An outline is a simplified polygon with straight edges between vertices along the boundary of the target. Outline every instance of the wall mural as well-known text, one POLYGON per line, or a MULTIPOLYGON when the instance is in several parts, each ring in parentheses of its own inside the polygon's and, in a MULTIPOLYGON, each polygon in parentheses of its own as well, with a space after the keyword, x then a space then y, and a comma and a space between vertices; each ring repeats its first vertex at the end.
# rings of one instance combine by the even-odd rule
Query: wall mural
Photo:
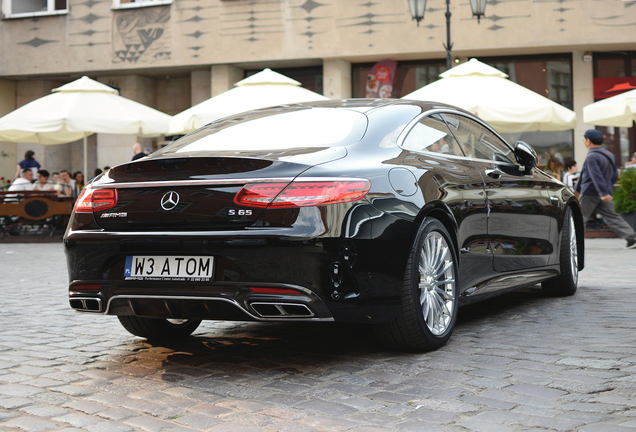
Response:
MULTIPOLYGON (((51 43, 56 43, 61 42, 58 40, 44 39, 34 35, 28 40, 20 42, 17 42, 17 45, 26 45, 30 46, 34 48, 38 48, 43 45, 51 43)), ((34 18, 30 21, 33 23, 33 27, 28 29, 30 33, 34 33, 42 29, 38 26, 39 18, 34 18)))
MULTIPOLYGON (((338 19, 339 24, 338 27, 356 29, 359 34, 366 34, 370 36, 376 33, 381 33, 380 26, 395 25, 403 25, 405 16, 403 12, 397 13, 381 13, 377 6, 383 7, 380 2, 373 2, 369 1, 356 5, 362 14, 348 17, 343 17, 338 19)), ((373 47, 374 43, 369 43, 367 47, 373 47)), ((406 8, 406 3, 404 3, 402 8, 406 8)))
POLYGON ((170 6, 160 7, 142 8, 129 11, 119 11, 113 21, 113 44, 114 54, 113 63, 152 63, 158 60, 169 60, 171 56, 169 27, 170 13, 170 6))
MULTIPOLYGON (((79 48, 80 47, 86 47, 90 48, 96 45, 110 45, 110 19, 107 13, 110 3, 107 4, 103 1, 88 0, 71 5, 74 6, 70 9, 69 26, 69 47, 79 48), (102 12, 95 13, 93 8, 102 5, 102 12)), ((86 61, 90 64, 94 62, 93 56, 94 50, 89 50, 89 55, 86 61)))
POLYGON ((224 37, 237 37, 244 41, 255 42, 266 40, 269 35, 284 33, 284 29, 280 1, 253 1, 245 3, 228 4, 224 12, 220 13, 220 35, 224 37))
POLYGON ((205 48, 205 43, 199 40, 202 36, 210 34, 210 29, 215 25, 209 21, 219 19, 215 16, 211 16, 210 12, 214 12, 213 10, 219 7, 215 5, 211 7, 207 1, 202 4, 197 0, 176 0, 175 7, 177 14, 180 16, 177 22, 186 24, 181 26, 184 30, 183 37, 185 35, 188 47, 185 47, 189 50, 191 58, 196 58, 200 57, 199 51, 205 48))

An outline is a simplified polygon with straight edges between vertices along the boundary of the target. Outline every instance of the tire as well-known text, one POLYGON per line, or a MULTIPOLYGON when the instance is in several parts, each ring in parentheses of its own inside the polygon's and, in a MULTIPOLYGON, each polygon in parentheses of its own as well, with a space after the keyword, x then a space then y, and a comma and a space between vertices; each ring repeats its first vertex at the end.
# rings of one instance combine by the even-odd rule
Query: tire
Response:
POLYGON ((375 330, 380 341, 390 348, 413 351, 425 351, 437 349, 448 341, 454 329, 458 312, 457 289, 458 272, 456 249, 444 225, 436 219, 426 218, 420 227, 408 259, 401 294, 400 311, 396 320, 390 323, 376 325, 375 330))
POLYGON ((576 292, 578 281, 578 246, 575 225, 571 209, 567 208, 561 235, 560 256, 560 269, 561 275, 542 282, 542 288, 545 295, 554 297, 559 296, 571 296, 576 292))
POLYGON ((188 336, 197 329, 202 320, 186 319, 188 320, 171 320, 160 318, 147 318, 135 316, 118 316, 119 321, 127 331, 136 336, 144 337, 148 339, 153 339, 174 340, 183 338, 188 336))

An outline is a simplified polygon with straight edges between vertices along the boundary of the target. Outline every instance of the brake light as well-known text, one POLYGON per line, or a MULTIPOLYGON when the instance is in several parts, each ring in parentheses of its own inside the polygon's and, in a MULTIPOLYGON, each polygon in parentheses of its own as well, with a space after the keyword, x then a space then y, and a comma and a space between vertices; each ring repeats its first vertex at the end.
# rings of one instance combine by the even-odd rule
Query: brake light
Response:
POLYGON ((259 207, 288 208, 331 204, 355 201, 362 199, 368 192, 371 186, 370 182, 366 180, 345 180, 341 181, 295 181, 290 184, 284 183, 252 183, 244 186, 234 199, 235 203, 246 206, 259 207))
POLYGON ((117 203, 117 189, 93 189, 89 187, 82 190, 81 194, 78 198, 74 207, 74 211, 78 213, 92 213, 107 210, 113 208, 117 203))

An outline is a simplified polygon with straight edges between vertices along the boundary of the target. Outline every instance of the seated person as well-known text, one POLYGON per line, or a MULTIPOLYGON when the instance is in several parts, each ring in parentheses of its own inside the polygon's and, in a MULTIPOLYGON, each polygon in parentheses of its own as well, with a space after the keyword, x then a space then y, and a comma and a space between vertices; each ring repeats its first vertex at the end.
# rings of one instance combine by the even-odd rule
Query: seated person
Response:
POLYGON ((450 142, 448 137, 444 136, 437 141, 430 145, 426 150, 432 152, 447 154, 455 154, 451 150, 449 143, 450 142))
MULTIPOLYGON (((33 190, 33 172, 30 168, 22 169, 21 177, 16 179, 9 187, 8 191, 29 191, 33 190)), ((4 196, 6 202, 18 202, 18 194, 8 194, 4 196)))
POLYGON ((56 185, 55 189, 60 197, 77 197, 78 193, 77 185, 75 180, 71 178, 70 172, 66 170, 62 170, 60 173, 61 182, 56 185))
POLYGON ((33 185, 33 191, 55 191, 55 184, 49 181, 49 172, 44 169, 40 169, 37 174, 37 181, 33 185))

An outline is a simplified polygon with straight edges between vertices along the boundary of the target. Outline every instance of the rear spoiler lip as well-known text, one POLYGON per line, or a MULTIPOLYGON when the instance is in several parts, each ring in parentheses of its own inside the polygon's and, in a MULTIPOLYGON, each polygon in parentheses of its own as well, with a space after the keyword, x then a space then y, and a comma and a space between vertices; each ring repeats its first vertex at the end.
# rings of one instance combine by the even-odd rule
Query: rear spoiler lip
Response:
POLYGON ((368 181, 367 179, 348 177, 299 177, 273 177, 261 178, 255 177, 251 178, 231 179, 205 179, 197 180, 165 181, 134 182, 116 183, 109 183, 91 184, 91 188, 96 189, 115 188, 119 189, 128 188, 153 187, 164 187, 197 186, 238 185, 244 185, 248 183, 263 183, 286 182, 291 183, 292 181, 299 182, 342 181, 368 181))

